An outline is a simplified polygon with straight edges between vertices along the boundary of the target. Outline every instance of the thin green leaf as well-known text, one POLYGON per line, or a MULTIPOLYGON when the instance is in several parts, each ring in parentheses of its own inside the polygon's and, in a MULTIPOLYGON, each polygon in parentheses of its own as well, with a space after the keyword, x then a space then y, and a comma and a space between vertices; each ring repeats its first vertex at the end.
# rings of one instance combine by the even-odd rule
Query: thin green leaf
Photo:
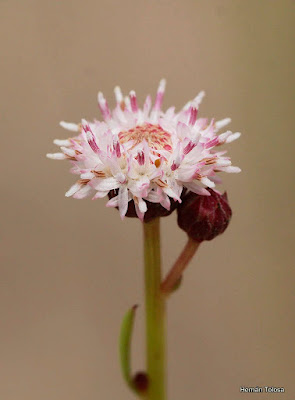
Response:
POLYGON ((125 380, 129 387, 135 391, 137 391, 132 378, 130 361, 131 359, 131 341, 134 322, 136 309, 137 309, 137 304, 127 311, 122 321, 119 341, 119 346, 121 367, 122 373, 125 380))

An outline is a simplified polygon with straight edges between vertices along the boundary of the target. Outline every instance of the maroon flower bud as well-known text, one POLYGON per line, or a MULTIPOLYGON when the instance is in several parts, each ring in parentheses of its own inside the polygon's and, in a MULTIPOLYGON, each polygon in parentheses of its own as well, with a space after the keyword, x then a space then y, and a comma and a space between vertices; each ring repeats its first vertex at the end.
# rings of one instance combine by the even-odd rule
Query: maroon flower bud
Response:
POLYGON ((211 195, 209 196, 198 195, 194 193, 190 192, 184 196, 183 201, 179 206, 177 210, 178 212, 178 226, 187 233, 189 237, 196 241, 201 242, 205 240, 211 240, 220 234, 224 232, 228 225, 231 218, 232 212, 229 205, 226 192, 222 195, 219 194, 211 189, 207 188, 211 195))
POLYGON ((137 391, 143 393, 147 391, 149 382, 147 374, 144 372, 139 372, 134 376, 133 381, 134 385, 137 391))
MULTIPOLYGON (((179 203, 178 202, 171 199, 171 201, 170 210, 165 209, 160 203, 154 203, 147 201, 146 200, 147 206, 147 210, 144 216, 144 222, 148 222, 157 217, 162 217, 170 215, 177 207, 179 203)), ((137 218, 138 218, 137 214, 136 213, 134 202, 132 199, 128 204, 128 208, 127 210, 126 217, 137 218)), ((108 194, 109 199, 113 198, 113 197, 117 196, 118 192, 118 190, 111 190, 108 194)))

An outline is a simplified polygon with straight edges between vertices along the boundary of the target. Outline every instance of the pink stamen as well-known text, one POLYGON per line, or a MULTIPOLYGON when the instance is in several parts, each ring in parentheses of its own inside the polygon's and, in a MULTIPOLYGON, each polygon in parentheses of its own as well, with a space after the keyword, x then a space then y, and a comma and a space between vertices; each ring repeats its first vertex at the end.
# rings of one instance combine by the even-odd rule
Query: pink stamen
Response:
POLYGON ((100 152, 99 151, 99 148, 96 141, 95 136, 92 131, 89 125, 87 124, 83 124, 83 129, 86 134, 87 140, 92 150, 96 153, 100 152))
POLYGON ((121 156, 120 145, 119 141, 117 141, 114 146, 115 151, 116 153, 116 155, 119 159, 121 156))
POLYGON ((104 119, 107 120, 111 118, 111 113, 108 105, 102 93, 100 91, 98 94, 98 103, 99 107, 104 119))
POLYGON ((121 104, 123 100, 123 96, 121 90, 119 86, 116 86, 114 90, 117 104, 121 105, 119 104, 121 104))
POLYGON ((187 145, 183 150, 183 154, 186 155, 197 145, 191 141, 187 144, 187 145))
POLYGON ((206 143, 205 146, 206 149, 213 147, 219 144, 219 139, 220 138, 216 137, 215 138, 206 143))
POLYGON ((171 170, 174 171, 180 166, 174 162, 176 161, 173 161, 172 165, 171 166, 171 170))
POLYGON ((92 132, 90 127, 88 123, 84 123, 83 122, 82 127, 85 132, 85 133, 90 132, 92 132))
POLYGON ((96 153, 100 152, 99 151, 99 148, 94 137, 94 135, 89 132, 87 132, 87 139, 90 146, 92 150, 96 153))
POLYGON ((197 117, 197 115, 198 111, 196 107, 191 107, 190 112, 190 116, 189 125, 193 126, 195 124, 197 117))
POLYGON ((140 165, 142 165, 140 166, 144 165, 145 157, 143 152, 142 151, 138 153, 137 160, 139 164, 140 165))
POLYGON ((160 82, 157 92, 154 108, 154 110, 160 110, 163 102, 163 98, 165 90, 166 82, 163 78, 160 82))
POLYGON ((130 94, 130 98, 131 108, 133 112, 137 112, 138 110, 137 100, 136 95, 134 91, 131 91, 130 94))

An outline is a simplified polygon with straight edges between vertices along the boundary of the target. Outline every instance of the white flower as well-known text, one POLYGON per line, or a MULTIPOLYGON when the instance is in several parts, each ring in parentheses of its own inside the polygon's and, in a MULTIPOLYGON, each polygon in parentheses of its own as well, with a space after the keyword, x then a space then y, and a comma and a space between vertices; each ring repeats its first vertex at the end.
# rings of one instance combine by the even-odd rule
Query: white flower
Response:
POLYGON ((200 92, 195 99, 186 104, 180 112, 176 113, 173 106, 164 113, 161 109, 166 80, 161 80, 153 108, 150 96, 147 96, 142 109, 138 107, 135 91, 130 92, 129 97, 124 97, 119 87, 115 87, 116 107, 111 111, 102 93, 98 93, 98 102, 104 121, 91 122, 84 120, 79 125, 71 123, 61 122, 62 127, 76 133, 74 137, 64 140, 54 140, 55 145, 60 146, 61 152, 47 155, 51 159, 69 159, 73 165, 71 172, 81 177, 65 194, 80 199, 90 195, 95 199, 107 196, 111 190, 117 194, 108 201, 107 206, 118 207, 122 218, 126 215, 129 202, 133 199, 137 215, 142 221, 149 203, 160 203, 166 210, 170 209, 170 198, 181 203, 181 194, 184 188, 201 195, 211 195, 204 187, 212 188, 221 180, 216 176, 216 172, 240 172, 239 168, 231 165, 230 157, 225 156, 226 151, 219 151, 218 146, 231 142, 239 137, 241 133, 228 131, 218 134, 219 130, 230 122, 229 118, 216 122, 201 118, 197 119, 198 109, 205 92, 200 92))

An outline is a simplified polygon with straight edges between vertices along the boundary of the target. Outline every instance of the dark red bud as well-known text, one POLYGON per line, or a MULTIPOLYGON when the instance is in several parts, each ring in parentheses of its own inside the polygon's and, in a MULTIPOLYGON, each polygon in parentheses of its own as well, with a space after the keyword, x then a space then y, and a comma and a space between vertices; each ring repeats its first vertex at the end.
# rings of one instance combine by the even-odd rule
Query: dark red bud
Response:
POLYGON ((142 393, 146 392, 148 388, 148 385, 149 383, 147 374, 144 372, 139 372, 134 376, 133 381, 134 385, 137 390, 142 393))
MULTIPOLYGON (((146 201, 147 205, 147 210, 144 216, 144 222, 148 222, 157 217, 162 217, 170 215, 177 207, 179 203, 178 202, 173 200, 174 199, 170 199, 171 201, 170 210, 165 209, 161 204, 157 203, 152 203, 148 201, 146 201)), ((138 218, 136 212, 134 202, 132 199, 128 204, 128 208, 127 210, 126 217, 134 218, 138 218)), ((117 196, 118 192, 118 190, 111 190, 108 194, 109 199, 113 198, 113 197, 117 196)))
POLYGON ((201 242, 205 240, 211 240, 220 234, 224 232, 228 225, 232 215, 231 209, 229 205, 226 192, 221 195, 215 192, 214 190, 207 188, 211 195, 209 196, 198 195, 194 193, 190 192, 183 197, 183 201, 178 207, 178 226, 187 233, 189 237, 196 241, 201 242))

